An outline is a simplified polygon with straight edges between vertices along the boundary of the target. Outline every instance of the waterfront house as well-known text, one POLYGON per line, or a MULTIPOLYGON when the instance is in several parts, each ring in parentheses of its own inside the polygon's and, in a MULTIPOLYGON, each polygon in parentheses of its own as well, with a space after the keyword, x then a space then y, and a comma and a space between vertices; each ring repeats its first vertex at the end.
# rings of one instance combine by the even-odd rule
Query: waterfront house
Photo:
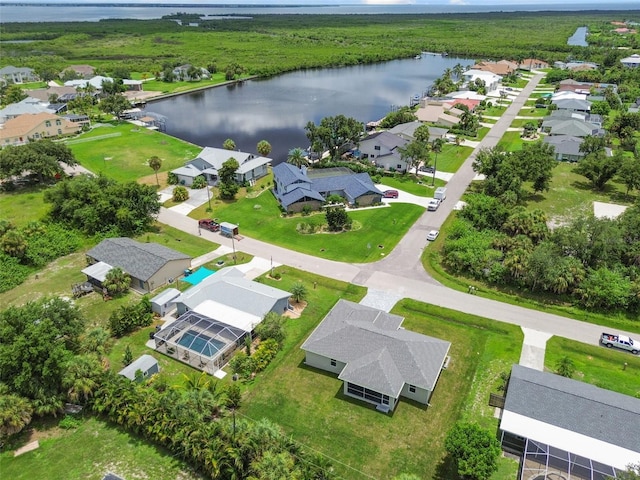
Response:
POLYGON ((284 210, 291 213, 301 211, 307 206, 313 210, 318 210, 330 195, 339 195, 350 205, 364 206, 382 202, 382 192, 376 188, 371 179, 367 173, 355 173, 345 167, 332 172, 321 169, 314 171, 307 170, 305 166, 301 169, 288 163, 281 163, 273 168, 274 182, 273 193, 284 210))
POLYGON ((369 160, 378 167, 386 170, 403 172, 407 172, 407 162, 402 158, 399 150, 407 145, 409 141, 399 136, 387 131, 381 131, 370 134, 360 141, 358 149, 360 153, 360 158, 364 160, 369 160))
POLYGON ((24 114, 8 120, 3 125, 0 129, 0 147, 11 145, 22 145, 32 141, 48 138, 72 135, 81 131, 81 125, 51 113, 40 113, 36 114, 24 114))
MULTIPOLYGON (((189 76, 189 72, 192 68, 192 64, 185 64, 174 68, 172 72, 175 77, 183 81, 189 81, 193 79, 189 76)), ((200 67, 201 68, 196 67, 199 71, 200 75, 199 79, 206 79, 210 78, 211 74, 207 69, 200 67)))
POLYGON ((422 404, 428 405, 438 379, 445 365, 450 346, 449 342, 410 331, 402 328, 403 318, 378 309, 340 299, 300 347, 305 353, 305 365, 336 374, 343 383, 344 395, 375 405, 378 410, 385 412, 394 411, 401 396, 422 404))
MULTIPOLYGON (((418 121, 414 121, 397 125, 394 127, 388 130, 388 132, 398 136, 406 140, 411 141, 415 140, 414 134, 416 129, 424 123, 418 121)), ((436 139, 445 139, 449 129, 428 125, 429 137, 429 141, 431 142, 436 139)))
POLYGON ((178 179, 179 184, 187 186, 191 186, 194 180, 197 176, 202 175, 210 186, 215 186, 218 182, 218 171, 226 161, 232 158, 238 162, 239 167, 236 173, 236 181, 240 184, 248 183, 252 184, 257 180, 268 174, 268 166, 273 160, 270 158, 259 156, 249 153, 210 147, 205 147, 196 158, 189 161, 184 166, 173 170, 172 172, 178 179))
POLYGON ((485 88, 487 93, 497 90, 499 88, 502 77, 493 73, 481 70, 471 69, 463 72, 463 78, 466 85, 472 84, 476 82, 476 80, 480 80, 484 82, 485 88))
POLYGON ((629 68, 638 68, 640 65, 640 54, 632 54, 631 56, 623 58, 620 61, 624 67, 629 68))

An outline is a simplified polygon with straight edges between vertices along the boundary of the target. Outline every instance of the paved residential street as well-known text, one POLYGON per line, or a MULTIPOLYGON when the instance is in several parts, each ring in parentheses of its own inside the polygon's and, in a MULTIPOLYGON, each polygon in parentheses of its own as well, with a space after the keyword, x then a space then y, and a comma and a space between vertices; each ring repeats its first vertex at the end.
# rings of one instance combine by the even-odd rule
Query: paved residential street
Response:
MULTIPOLYGON (((425 212, 388 256, 378 262, 366 264, 348 264, 323 259, 285 249, 250 238, 234 241, 236 249, 278 264, 283 264, 317 274, 367 287, 373 293, 365 303, 387 305, 390 299, 407 297, 432 304, 521 326, 526 332, 521 362, 540 369, 546 340, 551 334, 594 345, 598 344, 603 327, 492 300, 451 289, 440 284, 425 272, 420 261, 422 248, 429 248, 426 235, 429 230, 440 228, 475 176, 471 165, 480 149, 493 147, 497 144, 543 76, 537 73, 530 81, 458 171, 447 184, 447 198, 435 212, 425 212), (375 295, 380 292, 387 295, 375 295)), ((158 221, 198 236, 197 221, 174 211, 162 208, 158 221)), ((202 230, 201 236, 229 248, 233 247, 232 240, 219 234, 202 230)))

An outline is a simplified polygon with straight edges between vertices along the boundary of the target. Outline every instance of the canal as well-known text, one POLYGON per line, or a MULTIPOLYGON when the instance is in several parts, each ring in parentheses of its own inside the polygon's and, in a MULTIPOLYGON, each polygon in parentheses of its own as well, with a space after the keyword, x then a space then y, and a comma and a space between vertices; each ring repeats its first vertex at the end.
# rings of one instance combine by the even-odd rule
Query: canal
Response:
POLYGON ((422 54, 420 58, 399 60, 375 64, 329 69, 316 69, 293 72, 266 79, 249 80, 239 84, 213 88, 149 102, 145 109, 167 116, 166 133, 200 146, 221 147, 226 138, 232 138, 240 151, 255 152, 259 140, 267 140, 273 147, 271 155, 275 164, 285 160, 289 150, 295 147, 305 148, 309 145, 304 128, 308 121, 319 123, 322 118, 342 114, 365 123, 382 118, 393 109, 408 104, 414 95, 423 94, 447 68, 452 69, 458 64, 466 67, 474 64, 473 60, 443 56, 439 54, 422 54))

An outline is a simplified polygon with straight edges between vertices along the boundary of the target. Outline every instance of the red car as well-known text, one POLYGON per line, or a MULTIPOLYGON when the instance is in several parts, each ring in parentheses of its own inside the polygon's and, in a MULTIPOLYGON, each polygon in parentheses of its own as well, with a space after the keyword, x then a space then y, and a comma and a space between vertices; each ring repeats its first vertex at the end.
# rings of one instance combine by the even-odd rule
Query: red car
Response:
POLYGON ((202 219, 200 220, 199 221, 199 228, 201 228, 214 232, 218 231, 220 227, 219 223, 215 222, 214 220, 208 219, 202 219))
POLYGON ((399 195, 397 190, 387 190, 383 192, 383 198, 398 198, 398 194, 399 195))

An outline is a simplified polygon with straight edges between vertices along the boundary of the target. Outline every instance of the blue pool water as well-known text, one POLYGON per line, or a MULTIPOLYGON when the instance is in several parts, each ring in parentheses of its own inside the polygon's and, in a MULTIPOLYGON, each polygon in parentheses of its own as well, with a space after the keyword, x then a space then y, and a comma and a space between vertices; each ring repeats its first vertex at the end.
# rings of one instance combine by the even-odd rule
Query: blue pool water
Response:
POLYGON ((183 334, 178 343, 180 345, 200 354, 208 357, 212 357, 225 346, 225 343, 201 334, 200 335, 190 330, 183 334))
POLYGON ((208 269, 204 267, 201 267, 193 273, 183 278, 184 281, 189 283, 193 285, 196 285, 209 276, 216 272, 208 269))

